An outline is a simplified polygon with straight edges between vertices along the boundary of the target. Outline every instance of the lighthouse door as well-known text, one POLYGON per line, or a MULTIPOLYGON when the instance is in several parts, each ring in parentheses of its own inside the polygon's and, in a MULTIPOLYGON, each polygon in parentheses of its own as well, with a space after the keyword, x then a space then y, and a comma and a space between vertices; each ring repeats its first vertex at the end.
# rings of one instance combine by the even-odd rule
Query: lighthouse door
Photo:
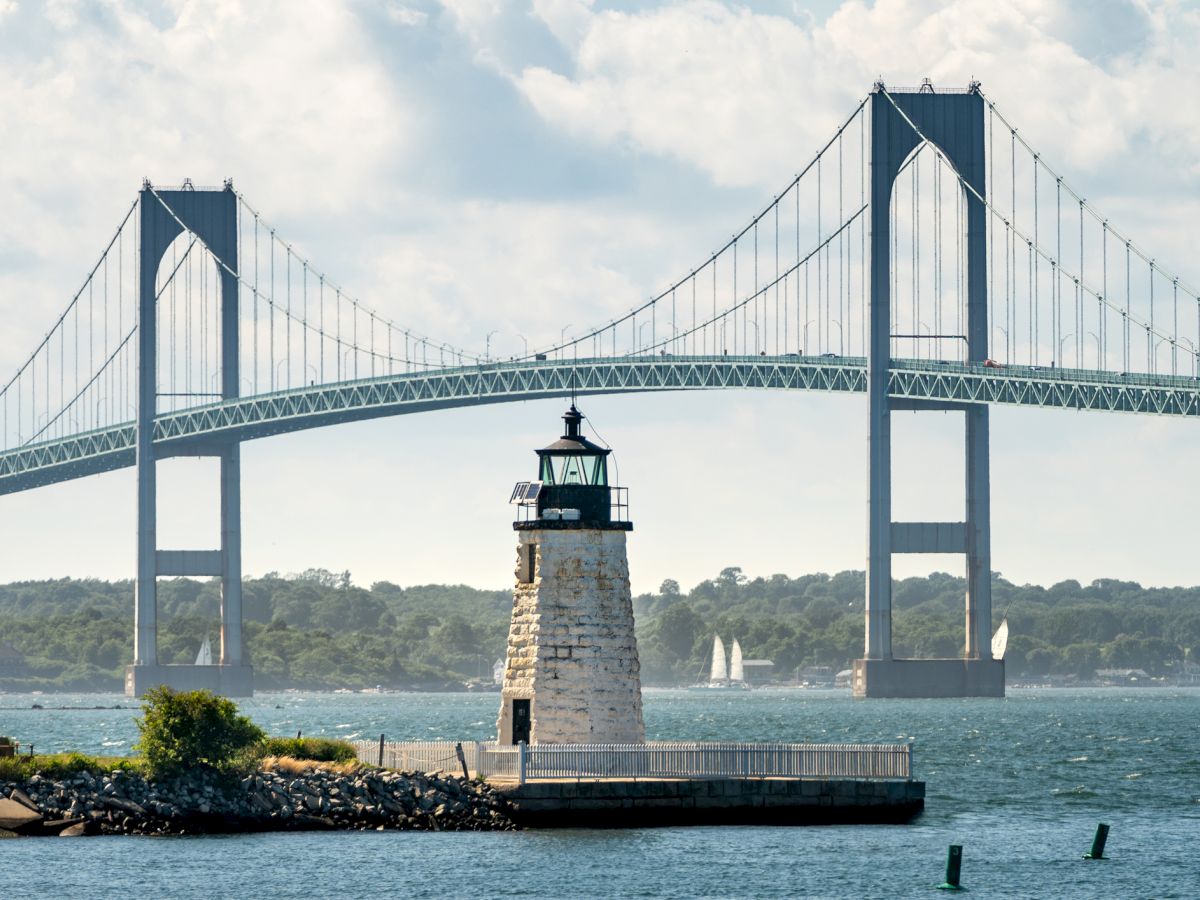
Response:
POLYGON ((512 699, 512 741, 514 745, 520 742, 530 743, 531 730, 530 699, 512 699))

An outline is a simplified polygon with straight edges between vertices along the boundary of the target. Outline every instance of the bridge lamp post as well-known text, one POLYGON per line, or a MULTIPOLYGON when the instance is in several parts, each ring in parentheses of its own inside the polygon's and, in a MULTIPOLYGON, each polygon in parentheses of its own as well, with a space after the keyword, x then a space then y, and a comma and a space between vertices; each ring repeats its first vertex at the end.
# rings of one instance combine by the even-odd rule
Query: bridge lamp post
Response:
POLYGON ((487 334, 485 341, 485 360, 490 362, 490 341, 493 336, 500 332, 497 330, 493 330, 487 334))
POLYGON ((844 342, 842 324, 839 320, 830 319, 831 324, 837 325, 839 332, 839 356, 844 355, 844 342))
MULTIPOLYGON (((924 329, 930 341, 930 346, 931 352, 934 345, 933 342, 933 330, 925 323, 921 321, 918 321, 918 334, 920 329, 924 329)), ((919 337, 918 339, 918 359, 919 357, 919 337)), ((932 359, 932 352, 931 357, 932 359)))
POLYGON ((1059 339, 1058 346, 1059 351, 1058 358, 1058 362, 1059 368, 1062 368, 1064 363, 1064 348, 1065 342, 1074 336, 1074 333, 1068 333, 1068 334, 1059 339))
POLYGON ((1088 330, 1087 334, 1095 339, 1097 348, 1097 370, 1102 369, 1103 367, 1102 352, 1102 346, 1100 337, 1095 332, 1088 330))
POLYGON ((356 351, 354 347, 350 347, 342 354, 343 371, 347 377, 349 377, 350 371, 349 356, 356 351))
POLYGON ((653 322, 644 322, 639 326, 638 333, 638 347, 639 351, 645 345, 644 334, 644 330, 647 326, 651 326, 653 322))
MULTIPOLYGON (((1163 343, 1171 343, 1173 347, 1175 345, 1175 341, 1170 338, 1162 338, 1155 344, 1153 352, 1152 372, 1157 372, 1157 358, 1159 349, 1163 343)), ((1173 370, 1172 374, 1175 374, 1173 370)))
POLYGON ((1007 352, 1007 348, 1009 344, 1009 334, 1007 330, 1003 326, 995 325, 994 328, 1004 334, 1006 351, 1005 358, 1005 364, 1009 361, 1007 352))
POLYGON ((1195 344, 1189 338, 1180 336, 1179 340, 1183 342, 1188 346, 1192 360, 1193 368, 1193 378, 1197 377, 1198 373, 1198 360, 1200 360, 1200 355, 1195 344))
POLYGON ((803 345, 801 348, 802 353, 806 354, 808 349, 807 342, 807 337, 809 328, 816 320, 808 320, 805 325, 803 331, 803 345))
POLYGON ((572 323, 569 323, 560 330, 560 342, 558 347, 559 357, 560 361, 563 357, 565 340, 565 334, 566 330, 572 327, 572 323))
POLYGON ((523 343, 523 355, 528 358, 528 342, 526 338, 523 334, 519 333, 515 333, 517 337, 521 339, 523 343))

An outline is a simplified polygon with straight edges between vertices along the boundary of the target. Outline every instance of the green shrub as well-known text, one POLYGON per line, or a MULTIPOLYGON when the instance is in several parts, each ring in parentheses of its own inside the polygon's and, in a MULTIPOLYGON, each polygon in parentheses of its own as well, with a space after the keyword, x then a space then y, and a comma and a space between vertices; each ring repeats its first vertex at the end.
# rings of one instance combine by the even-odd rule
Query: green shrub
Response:
POLYGON ((149 772, 156 777, 173 775, 193 766, 202 765, 229 772, 244 767, 250 756, 265 736, 263 731, 246 717, 241 715, 233 702, 205 690, 180 693, 162 685, 146 693, 142 706, 143 717, 136 721, 141 736, 136 748, 143 754, 149 772))
POLYGON ((295 738, 271 737, 266 739, 263 746, 265 755, 323 762, 348 762, 356 759, 357 755, 353 746, 344 741, 326 738, 295 738))

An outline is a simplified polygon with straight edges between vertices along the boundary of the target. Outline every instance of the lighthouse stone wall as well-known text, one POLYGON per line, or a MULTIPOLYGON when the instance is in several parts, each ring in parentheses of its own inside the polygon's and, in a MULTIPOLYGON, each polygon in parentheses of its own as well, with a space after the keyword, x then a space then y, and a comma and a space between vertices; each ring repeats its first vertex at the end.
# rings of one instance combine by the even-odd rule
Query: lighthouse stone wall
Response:
POLYGON ((512 744, 512 699, 530 699, 531 743, 639 743, 644 741, 641 688, 626 551, 626 531, 612 529, 562 528, 518 530, 518 563, 497 737, 501 744, 512 744))

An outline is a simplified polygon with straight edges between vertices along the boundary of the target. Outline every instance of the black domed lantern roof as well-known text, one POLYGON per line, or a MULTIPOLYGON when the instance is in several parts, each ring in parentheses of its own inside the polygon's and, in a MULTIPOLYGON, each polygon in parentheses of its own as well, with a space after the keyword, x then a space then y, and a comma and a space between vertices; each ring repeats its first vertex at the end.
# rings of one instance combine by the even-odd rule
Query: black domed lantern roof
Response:
POLYGON ((536 451, 539 457, 539 479, 545 486, 560 485, 575 485, 608 486, 606 458, 612 450, 598 446, 581 435, 580 430, 584 417, 573 404, 563 416, 565 424, 565 433, 553 443, 536 451))

